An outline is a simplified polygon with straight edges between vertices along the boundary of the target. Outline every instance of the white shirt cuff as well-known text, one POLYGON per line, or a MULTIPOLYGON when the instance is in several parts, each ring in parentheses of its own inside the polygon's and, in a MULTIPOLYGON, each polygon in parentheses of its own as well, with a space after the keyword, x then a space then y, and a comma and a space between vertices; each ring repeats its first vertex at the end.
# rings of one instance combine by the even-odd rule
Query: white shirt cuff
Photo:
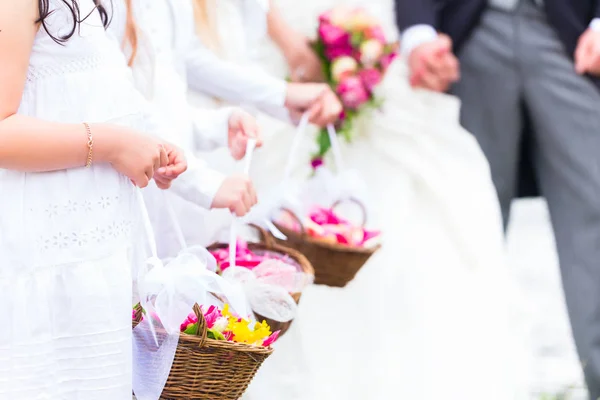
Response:
POLYGON ((407 58, 414 49, 422 44, 433 41, 437 38, 438 34, 432 26, 421 24, 419 25, 414 25, 403 31, 401 38, 401 55, 407 58))
POLYGON ((590 29, 596 32, 600 32, 600 18, 595 18, 590 22, 589 27, 590 29))
POLYGON ((209 168, 205 162, 199 159, 188 152, 185 153, 188 161, 188 170, 183 174, 173 181, 171 190, 180 197, 190 202, 206 209, 210 209, 216 194, 225 180, 225 175, 213 169, 209 168))

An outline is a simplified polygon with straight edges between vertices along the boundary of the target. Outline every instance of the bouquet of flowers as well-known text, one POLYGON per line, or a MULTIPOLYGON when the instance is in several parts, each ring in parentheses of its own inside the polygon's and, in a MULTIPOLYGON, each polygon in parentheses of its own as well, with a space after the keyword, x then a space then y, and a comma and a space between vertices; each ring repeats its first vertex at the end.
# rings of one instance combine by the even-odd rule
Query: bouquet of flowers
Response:
MULTIPOLYGON (((207 325, 207 337, 214 340, 224 340, 232 342, 268 347, 278 339, 280 332, 278 331, 272 333, 270 327, 266 321, 253 323, 253 322, 235 316, 230 312, 228 304, 225 304, 222 310, 214 306, 210 306, 205 312, 203 306, 201 309, 207 325)), ((191 313, 181 325, 180 331, 186 334, 195 335, 200 327, 196 314, 191 313)), ((151 314, 151 320, 158 320, 158 316, 151 314)), ((132 314, 132 319, 136 318, 135 308, 132 314)))
MULTIPOLYGON (((337 131, 343 135, 349 142, 352 138, 352 121, 360 114, 379 106, 379 101, 374 94, 374 89, 380 82, 386 70, 396 56, 396 45, 387 42, 382 28, 375 18, 362 9, 358 8, 350 9, 342 7, 338 7, 322 14, 319 18, 318 37, 313 46, 322 61, 327 82, 338 95, 343 103, 344 109, 337 131)), ((318 151, 313 157, 312 166, 316 168, 322 164, 324 156, 331 146, 327 131, 323 128, 317 137, 318 151)))
MULTIPOLYGON (((341 217, 331 208, 315 206, 304 219, 303 223, 306 234, 312 237, 326 242, 355 247, 373 247, 380 236, 380 231, 374 230, 370 230, 352 223, 348 220, 341 217)), ((292 230, 299 231, 303 228, 299 226, 298 221, 288 213, 282 213, 282 216, 278 219, 277 224, 292 230)))
MULTIPOLYGON (((215 340, 226 340, 228 341, 268 347, 276 341, 279 336, 279 331, 272 333, 270 328, 266 321, 253 323, 247 320, 236 317, 230 313, 229 307, 226 303, 222 310, 212 305, 206 312, 203 308, 203 314, 206 321, 208 337, 215 340)), ((188 317, 181 325, 181 331, 187 334, 195 334, 199 328, 199 323, 196 315, 192 313, 188 317)))

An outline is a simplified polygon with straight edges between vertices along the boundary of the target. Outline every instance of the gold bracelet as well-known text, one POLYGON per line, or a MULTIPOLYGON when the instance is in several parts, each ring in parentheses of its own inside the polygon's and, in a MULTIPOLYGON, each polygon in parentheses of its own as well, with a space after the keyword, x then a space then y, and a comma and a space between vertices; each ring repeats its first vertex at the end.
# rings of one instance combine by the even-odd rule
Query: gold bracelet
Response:
POLYGON ((89 124, 88 124, 84 122, 83 124, 86 130, 88 140, 87 144, 88 150, 88 155, 86 164, 86 168, 87 168, 91 167, 93 159, 93 136, 89 124))

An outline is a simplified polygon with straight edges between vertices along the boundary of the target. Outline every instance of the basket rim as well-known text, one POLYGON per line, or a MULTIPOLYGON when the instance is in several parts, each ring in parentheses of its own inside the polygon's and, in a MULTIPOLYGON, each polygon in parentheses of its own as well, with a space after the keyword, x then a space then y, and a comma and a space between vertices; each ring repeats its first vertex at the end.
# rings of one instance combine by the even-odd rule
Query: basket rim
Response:
POLYGON ((305 233, 303 234, 294 230, 284 227, 274 222, 273 223, 284 235, 299 238, 313 245, 324 248, 346 253, 353 253, 371 255, 378 251, 382 247, 381 243, 371 247, 362 247, 350 246, 334 243, 332 243, 313 238, 305 233))
MULTIPOLYGON (((276 243, 270 244, 263 242, 248 242, 248 246, 251 248, 253 247, 257 247, 261 250, 271 251, 273 252, 282 253, 291 257, 295 259, 301 267, 303 272, 310 275, 315 276, 315 272, 314 268, 308 258, 300 252, 296 250, 276 243)), ((225 243, 214 243, 206 248, 209 250, 228 248, 229 244, 225 243)))

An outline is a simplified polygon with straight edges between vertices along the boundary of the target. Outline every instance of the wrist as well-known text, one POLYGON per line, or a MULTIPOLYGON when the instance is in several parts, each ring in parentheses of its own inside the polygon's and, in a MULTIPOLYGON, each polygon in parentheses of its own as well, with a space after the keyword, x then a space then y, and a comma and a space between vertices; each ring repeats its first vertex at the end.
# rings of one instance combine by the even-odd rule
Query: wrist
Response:
POLYGON ((117 152, 118 154, 117 148, 120 141, 116 127, 109 124, 97 123, 99 124, 89 124, 90 129, 93 137, 93 155, 92 153, 93 163, 112 163, 115 159, 117 152))
POLYGON ((288 64, 294 64, 297 60, 302 58, 302 53, 301 49, 309 47, 309 39, 302 35, 294 31, 287 35, 282 42, 281 47, 282 52, 288 64))
POLYGON ((436 40, 438 36, 438 34, 432 26, 426 25, 414 25, 405 30, 402 34, 400 44, 400 52, 403 57, 408 58, 414 49, 424 44, 432 42, 436 40))

